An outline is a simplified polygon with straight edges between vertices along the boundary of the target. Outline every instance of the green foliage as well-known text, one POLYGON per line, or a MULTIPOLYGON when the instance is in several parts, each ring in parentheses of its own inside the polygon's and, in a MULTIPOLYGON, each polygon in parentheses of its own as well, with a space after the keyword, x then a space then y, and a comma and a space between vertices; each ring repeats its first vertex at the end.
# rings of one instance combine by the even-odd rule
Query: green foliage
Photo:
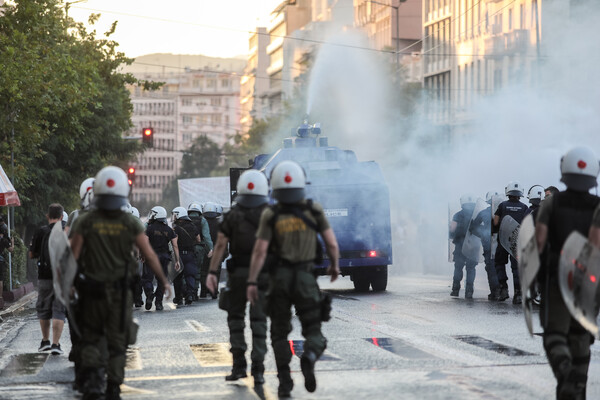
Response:
MULTIPOLYGON (((140 149, 138 145, 122 140, 122 133, 130 128, 132 107, 125 85, 138 83, 132 75, 116 72, 120 65, 132 62, 117 50, 117 43, 108 38, 117 27, 116 21, 103 39, 95 39, 95 32, 87 32, 83 25, 67 18, 60 0, 15 0, 14 5, 4 5, 4 15, 0 16, 0 162, 11 177, 10 156, 14 151, 14 183, 24 207, 17 208, 16 222, 21 224, 36 223, 41 220, 49 203, 59 202, 67 209, 77 208, 79 184, 107 164, 124 164, 140 149)), ((91 15, 90 21, 95 21, 98 15, 91 15)), ((148 86, 155 89, 160 83, 148 86)))

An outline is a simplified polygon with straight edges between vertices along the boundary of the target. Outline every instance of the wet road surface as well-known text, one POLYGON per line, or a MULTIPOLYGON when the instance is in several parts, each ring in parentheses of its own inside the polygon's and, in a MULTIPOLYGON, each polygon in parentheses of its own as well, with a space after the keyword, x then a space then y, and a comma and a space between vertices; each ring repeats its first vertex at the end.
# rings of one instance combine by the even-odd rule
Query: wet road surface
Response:
MULTIPOLYGON (((343 278, 332 284, 325 278, 320 279, 320 285, 334 296, 332 320, 322 325, 329 347, 317 365, 317 392, 310 394, 304 388, 299 359, 304 347, 299 322, 295 317, 289 344, 295 355, 291 365, 295 386, 292 394, 295 399, 515 399, 551 399, 554 395, 554 378, 546 361, 540 335, 529 337, 520 308, 509 301, 501 303, 488 303, 485 278, 481 272, 476 281, 475 299, 450 298, 451 270, 447 276, 425 275, 391 276, 387 292, 356 294, 349 279, 343 278)), ((133 313, 140 323, 138 342, 129 349, 123 399, 193 398, 220 399, 276 399, 278 384, 273 356, 270 346, 266 361, 265 385, 255 388, 251 377, 230 383, 223 380, 231 369, 226 314, 218 308, 215 300, 204 300, 178 309, 168 302, 162 312, 138 310, 133 313)), ((78 399, 79 395, 71 389, 73 370, 67 356, 70 345, 66 328, 61 343, 66 354, 59 356, 36 353, 41 337, 34 309, 30 308, 23 313, 0 324, 0 399, 78 399)), ((588 387, 588 399, 600 398, 600 345, 593 345, 588 387)), ((534 318, 535 332, 540 333, 538 314, 534 318)))

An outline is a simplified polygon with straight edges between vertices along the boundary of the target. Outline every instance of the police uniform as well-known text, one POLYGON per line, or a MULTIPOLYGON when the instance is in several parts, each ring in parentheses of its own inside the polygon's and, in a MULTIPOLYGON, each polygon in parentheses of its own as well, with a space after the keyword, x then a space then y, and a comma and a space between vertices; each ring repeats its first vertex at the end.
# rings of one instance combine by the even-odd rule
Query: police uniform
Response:
POLYGON ((202 215, 194 216, 189 214, 192 212, 188 212, 190 218, 196 227, 201 237, 201 243, 195 243, 194 252, 196 259, 196 265, 199 266, 197 275, 196 276, 196 285, 194 293, 197 297, 198 287, 201 286, 202 297, 206 297, 207 290, 205 286, 206 276, 202 274, 205 262, 209 261, 207 256, 212 249, 213 251, 213 242, 210 235, 209 225, 206 220, 202 215))
MULTIPOLYGON (((516 259, 508 253, 500 243, 500 237, 498 237, 498 244, 494 259, 495 267, 499 284, 500 290, 499 300, 503 301, 509 297, 508 292, 508 277, 506 271, 506 265, 510 258, 511 267, 513 276, 514 294, 513 302, 521 303, 518 299, 521 295, 521 289, 518 270, 518 263, 516 259)), ((499 216, 499 227, 504 217, 511 216, 517 223, 521 223, 525 216, 527 206, 517 199, 511 199, 509 195, 509 200, 500 203, 495 213, 496 216, 499 216)))
POLYGON ((81 333, 80 343, 81 363, 82 371, 85 377, 84 392, 88 393, 92 387, 103 391, 104 368, 109 385, 118 387, 123 381, 127 347, 130 336, 130 327, 132 315, 132 296, 130 288, 131 280, 136 272, 136 262, 132 253, 136 237, 145 230, 139 219, 128 213, 118 210, 112 211, 94 210, 79 216, 72 228, 74 234, 81 235, 84 241, 78 261, 80 274, 75 284, 79 295, 79 302, 75 313, 81 333), (102 359, 102 343, 106 343, 108 350, 108 361, 102 359))
POLYGON ((590 358, 590 346, 593 341, 593 336, 589 333, 572 317, 565 304, 560 291, 558 280, 558 268, 561 250, 567 238, 572 231, 577 231, 586 236, 592 223, 596 226, 600 226, 600 209, 594 211, 600 202, 600 198, 588 193, 568 190, 554 195, 542 203, 536 224, 544 224, 548 227, 546 263, 542 265, 538 274, 538 280, 542 289, 541 309, 540 313, 541 323, 544 330, 543 342, 547 357, 558 382, 557 394, 563 385, 568 382, 580 390, 581 399, 585 398, 585 388, 590 358))
POLYGON ((195 283, 195 279, 197 272, 197 266, 194 251, 194 247, 197 242, 196 239, 199 233, 192 221, 187 217, 176 219, 173 227, 178 239, 178 244, 180 264, 183 271, 177 275, 173 282, 175 289, 175 297, 174 302, 179 305, 184 297, 186 304, 190 304, 193 300, 193 294, 196 289, 195 283))
MULTIPOLYGON (((173 229, 161 221, 151 220, 148 225, 145 232, 149 239, 150 245, 157 255, 164 274, 168 276, 168 265, 171 260, 171 255, 169 249, 169 243, 177 237, 173 229)), ((163 310, 162 302, 164 293, 162 286, 159 281, 155 292, 154 289, 154 281, 155 275, 149 266, 144 265, 142 280, 142 285, 146 298, 146 308, 148 311, 151 307, 152 299, 155 299, 156 310, 163 310)))
POLYGON ((491 234, 492 212, 491 206, 479 212, 471 225, 471 233, 480 238, 482 243, 484 260, 490 292, 488 296, 488 300, 497 300, 498 296, 499 286, 498 278, 491 254, 491 234))
MULTIPOLYGON (((225 215, 219 229, 229 240, 232 258, 227 261, 229 298, 228 316, 227 320, 230 333, 231 352, 233 357, 233 369, 232 374, 241 373, 244 377, 247 366, 245 355, 247 348, 244 335, 245 321, 245 313, 247 301, 246 294, 246 283, 248 279, 251 254, 254 246, 256 231, 258 227, 261 214, 267 204, 254 208, 247 208, 238 204, 225 215)), ((267 351, 266 343, 267 327, 267 322, 265 310, 265 292, 268 286, 267 264, 258 278, 259 300, 250 306, 250 325, 252 333, 251 371, 256 381, 258 373, 262 377, 264 370, 264 358, 267 351)))
POLYGON ((312 203, 312 210, 308 209, 306 199, 292 205, 277 204, 265 209, 261 217, 257 238, 269 241, 278 265, 271 268, 267 302, 268 314, 271 319, 271 339, 281 386, 291 383, 289 364, 292 357, 288 336, 292 329, 291 318, 291 308, 293 304, 302 326, 302 333, 305 338, 304 353, 312 352, 318 359, 325 349, 327 342, 321 331, 320 291, 313 271, 317 240, 317 232, 309 227, 302 219, 290 213, 288 207, 301 207, 305 217, 316 224, 318 232, 322 233, 330 227, 320 204, 312 203), (273 221, 276 210, 278 216, 273 221))
POLYGON ((455 231, 451 233, 455 245, 454 254, 454 272, 451 296, 459 296, 460 284, 463 277, 463 267, 466 267, 467 276, 466 281, 465 298, 472 298, 473 292, 473 286, 475 278, 477 262, 469 259, 462 254, 462 249, 467 230, 472 217, 475 203, 467 203, 463 205, 462 209, 453 216, 453 221, 457 223, 455 231))

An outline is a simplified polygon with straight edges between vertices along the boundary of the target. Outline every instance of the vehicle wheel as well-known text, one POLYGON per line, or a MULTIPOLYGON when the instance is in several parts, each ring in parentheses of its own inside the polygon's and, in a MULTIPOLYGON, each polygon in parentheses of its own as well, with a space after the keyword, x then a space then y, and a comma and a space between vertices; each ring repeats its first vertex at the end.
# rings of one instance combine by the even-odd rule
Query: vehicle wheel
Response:
POLYGON ((357 272, 353 273, 352 277, 354 285, 355 290, 358 292, 368 292, 369 290, 370 285, 371 281, 370 280, 368 274, 365 273, 361 271, 362 272, 357 272))
POLYGON ((387 286, 388 277, 388 273, 387 266, 385 266, 375 271, 372 271, 371 282, 372 287, 375 292, 385 291, 387 286))

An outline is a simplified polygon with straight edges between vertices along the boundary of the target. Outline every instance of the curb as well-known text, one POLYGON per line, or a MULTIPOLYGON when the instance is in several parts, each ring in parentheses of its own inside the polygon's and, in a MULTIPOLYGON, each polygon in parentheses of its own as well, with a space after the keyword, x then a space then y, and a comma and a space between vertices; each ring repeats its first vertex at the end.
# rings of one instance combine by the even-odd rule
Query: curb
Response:
POLYGON ((37 298, 37 291, 33 291, 25 295, 15 302, 11 304, 4 310, 0 310, 0 323, 7 318, 12 317, 16 315, 22 311, 29 303, 37 298))

